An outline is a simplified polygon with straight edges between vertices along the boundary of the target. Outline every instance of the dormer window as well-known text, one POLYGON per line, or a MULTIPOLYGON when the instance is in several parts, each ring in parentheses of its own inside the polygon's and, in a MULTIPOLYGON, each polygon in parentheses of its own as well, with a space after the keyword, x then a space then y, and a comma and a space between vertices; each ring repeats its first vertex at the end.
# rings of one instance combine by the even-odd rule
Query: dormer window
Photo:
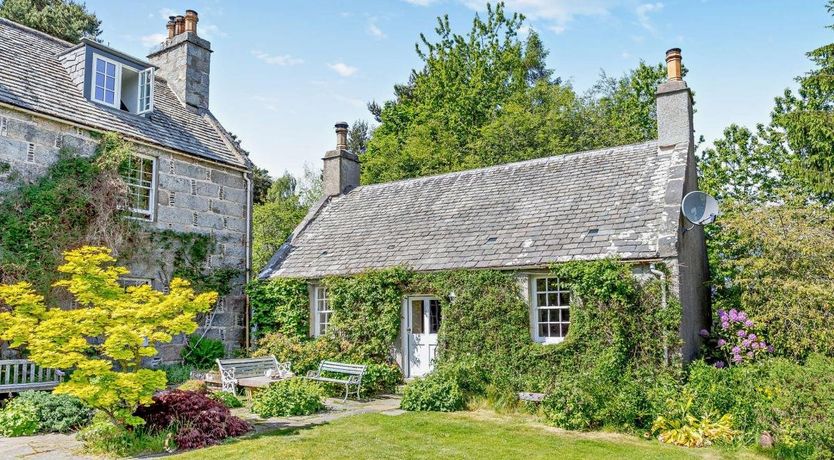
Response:
POLYGON ((120 63, 115 60, 103 56, 99 54, 93 54, 93 77, 91 81, 91 100, 98 103, 131 113, 142 114, 152 111, 153 107, 153 67, 142 69, 137 69, 120 63))

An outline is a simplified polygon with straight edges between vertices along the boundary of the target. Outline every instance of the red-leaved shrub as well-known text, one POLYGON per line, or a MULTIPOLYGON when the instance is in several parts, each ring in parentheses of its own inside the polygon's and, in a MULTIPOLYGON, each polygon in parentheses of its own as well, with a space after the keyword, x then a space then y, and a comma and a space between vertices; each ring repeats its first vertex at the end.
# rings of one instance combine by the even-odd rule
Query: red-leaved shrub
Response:
POLYGON ((145 420, 149 429, 154 430, 163 430, 173 427, 177 430, 175 441, 180 449, 189 449, 203 447, 218 443, 225 438, 244 434, 251 429, 246 422, 230 413, 229 409, 222 404, 204 394, 192 391, 173 390, 154 396, 154 403, 148 406, 141 406, 135 414, 145 420))

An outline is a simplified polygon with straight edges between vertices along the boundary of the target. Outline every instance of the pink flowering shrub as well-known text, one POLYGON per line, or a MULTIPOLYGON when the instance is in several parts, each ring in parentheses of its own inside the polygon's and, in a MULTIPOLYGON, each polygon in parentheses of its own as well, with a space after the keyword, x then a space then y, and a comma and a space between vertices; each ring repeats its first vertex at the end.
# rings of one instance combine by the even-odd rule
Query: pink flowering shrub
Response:
POLYGON ((705 338, 709 348, 708 355, 715 366, 721 368, 751 362, 762 356, 773 352, 772 346, 768 345, 758 332, 756 325, 745 312, 732 309, 728 311, 718 309, 718 317, 711 333, 705 329, 700 331, 700 335, 705 338))

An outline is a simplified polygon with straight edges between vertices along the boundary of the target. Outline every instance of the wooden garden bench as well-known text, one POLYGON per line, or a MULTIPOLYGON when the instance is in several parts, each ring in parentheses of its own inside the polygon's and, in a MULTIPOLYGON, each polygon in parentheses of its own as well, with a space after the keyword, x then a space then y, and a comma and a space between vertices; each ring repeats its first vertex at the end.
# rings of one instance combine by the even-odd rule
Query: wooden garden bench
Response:
POLYGON ((262 388, 277 380, 293 376, 290 362, 279 363, 274 355, 257 358, 217 359, 220 375, 222 391, 235 392, 238 385, 246 390, 249 397, 253 388, 262 388), (271 375, 267 375, 267 371, 271 371, 271 375))
POLYGON ((319 366, 318 370, 314 370, 308 371, 306 378, 312 380, 345 385, 345 396, 344 400, 346 401, 349 394, 349 389, 351 385, 356 386, 356 395, 359 400, 362 378, 366 370, 367 366, 327 361, 322 361, 319 366), (345 378, 331 377, 334 374, 342 374, 345 378))
POLYGON ((17 393, 29 390, 38 390, 47 391, 53 389, 62 382, 63 373, 56 369, 40 367, 31 361, 23 359, 17 359, 15 360, 0 360, 0 393, 17 393))

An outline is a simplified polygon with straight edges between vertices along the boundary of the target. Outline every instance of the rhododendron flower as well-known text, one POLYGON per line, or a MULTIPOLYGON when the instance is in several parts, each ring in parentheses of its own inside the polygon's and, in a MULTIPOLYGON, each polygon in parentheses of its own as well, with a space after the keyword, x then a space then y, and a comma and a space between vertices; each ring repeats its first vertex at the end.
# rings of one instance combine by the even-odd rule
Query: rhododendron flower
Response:
POLYGON ((746 313, 742 311, 738 313, 737 318, 738 321, 744 321, 748 318, 747 317, 746 313))
POLYGON ((720 347, 722 347, 726 345, 727 343, 725 339, 720 339, 717 341, 717 345, 720 347))
POLYGON ((744 337, 748 334, 747 333, 745 330, 741 329, 737 332, 738 337, 744 337))
POLYGON ((725 367, 725 363, 722 361, 717 361, 714 365, 715 367, 720 369, 725 367))
POLYGON ((731 321, 737 321, 738 319, 738 313, 736 309, 731 309, 729 313, 729 317, 731 321))
POLYGON ((753 327, 754 324, 752 320, 748 319, 744 322, 745 327, 749 327, 747 328, 753 327))
POLYGON ((755 341, 757 338, 756 334, 752 333, 751 332, 748 336, 748 339, 752 341, 755 341))
POLYGON ((736 346, 731 349, 731 352, 736 355, 740 353, 741 352, 740 347, 736 346))
POLYGON ((705 329, 702 329, 699 331, 699 335, 702 337, 707 337, 709 336, 709 332, 705 329))
POLYGON ((734 356, 733 354, 732 360, 737 363, 741 362, 744 359, 740 356, 742 355, 735 354, 734 356))
POLYGON ((747 339, 744 339, 742 342, 742 346, 746 348, 751 346, 751 341, 747 339))
POLYGON ((722 329, 726 330, 729 329, 730 325, 729 322, 725 321, 721 323, 722 329))

